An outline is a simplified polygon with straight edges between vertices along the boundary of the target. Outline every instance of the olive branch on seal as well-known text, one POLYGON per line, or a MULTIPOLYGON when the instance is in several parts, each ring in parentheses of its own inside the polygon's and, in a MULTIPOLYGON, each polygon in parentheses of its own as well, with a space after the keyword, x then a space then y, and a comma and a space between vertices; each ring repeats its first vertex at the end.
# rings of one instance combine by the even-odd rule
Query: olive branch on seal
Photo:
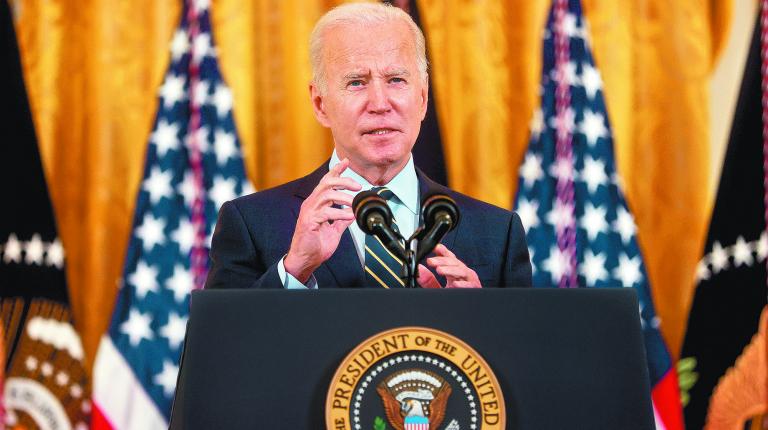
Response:
POLYGON ((374 425, 373 426, 374 430, 387 430, 387 426, 385 421, 380 417, 377 416, 374 421, 374 425))

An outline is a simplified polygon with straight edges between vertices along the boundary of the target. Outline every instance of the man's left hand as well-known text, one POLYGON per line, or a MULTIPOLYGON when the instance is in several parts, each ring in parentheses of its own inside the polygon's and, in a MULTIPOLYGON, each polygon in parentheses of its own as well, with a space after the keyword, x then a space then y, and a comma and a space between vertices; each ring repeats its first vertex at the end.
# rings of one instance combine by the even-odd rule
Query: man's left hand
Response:
MULTIPOLYGON (((468 267, 451 252, 448 248, 441 244, 439 244, 435 247, 434 251, 437 256, 429 258, 426 261, 428 266, 434 269, 439 274, 446 277, 446 283, 445 288, 481 288, 482 286, 475 271, 468 267)), ((433 273, 424 266, 420 264, 418 282, 423 288, 442 288, 433 273)))

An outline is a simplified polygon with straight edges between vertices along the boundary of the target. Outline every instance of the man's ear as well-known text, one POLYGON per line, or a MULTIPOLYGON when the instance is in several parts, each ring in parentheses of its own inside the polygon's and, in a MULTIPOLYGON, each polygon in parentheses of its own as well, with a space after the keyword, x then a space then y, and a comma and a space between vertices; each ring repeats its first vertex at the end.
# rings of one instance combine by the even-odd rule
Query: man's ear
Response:
POLYGON ((327 115, 325 111, 324 101, 324 97, 315 83, 309 83, 309 89, 313 111, 315 116, 319 123, 325 127, 330 127, 330 124, 327 115))
POLYGON ((428 79, 424 83, 422 87, 421 94, 421 116, 422 116, 421 120, 423 121, 426 115, 428 107, 429 87, 429 83, 428 79))

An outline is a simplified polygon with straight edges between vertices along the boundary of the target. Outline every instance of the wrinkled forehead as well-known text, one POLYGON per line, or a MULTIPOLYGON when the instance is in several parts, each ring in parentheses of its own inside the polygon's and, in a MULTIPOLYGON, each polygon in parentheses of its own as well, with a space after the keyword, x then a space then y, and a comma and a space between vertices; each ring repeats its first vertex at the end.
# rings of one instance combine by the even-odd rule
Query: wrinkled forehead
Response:
POLYGON ((384 23, 370 24, 337 24, 329 28, 324 36, 323 61, 323 66, 330 78, 338 78, 350 74, 416 74, 417 63, 415 43, 412 33, 406 23, 393 21, 384 23))

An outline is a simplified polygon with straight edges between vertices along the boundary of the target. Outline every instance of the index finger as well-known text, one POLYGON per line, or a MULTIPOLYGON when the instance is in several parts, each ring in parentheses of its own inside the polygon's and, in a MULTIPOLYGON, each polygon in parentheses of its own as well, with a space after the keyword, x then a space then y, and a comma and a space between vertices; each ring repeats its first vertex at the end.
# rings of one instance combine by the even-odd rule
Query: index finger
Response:
POLYGON ((438 244, 435 248, 434 251, 436 254, 445 257, 454 257, 455 259, 455 254, 450 251, 447 247, 442 244, 438 244))
POLYGON ((335 177, 339 177, 341 173, 345 171, 348 167, 350 163, 349 159, 348 158, 344 158, 338 163, 330 169, 329 174, 330 176, 335 177))

